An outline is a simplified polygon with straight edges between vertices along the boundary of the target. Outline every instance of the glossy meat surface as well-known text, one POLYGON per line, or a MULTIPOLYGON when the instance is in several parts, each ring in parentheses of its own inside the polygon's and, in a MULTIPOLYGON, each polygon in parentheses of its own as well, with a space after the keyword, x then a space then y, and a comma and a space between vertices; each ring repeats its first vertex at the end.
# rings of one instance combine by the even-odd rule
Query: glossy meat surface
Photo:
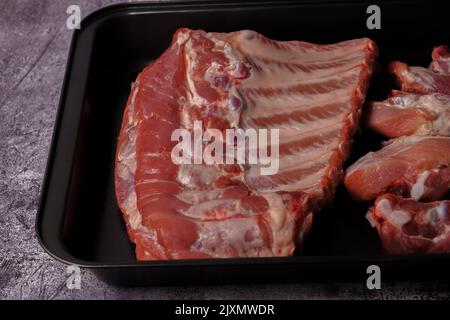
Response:
POLYGON ((393 138, 410 135, 431 135, 450 136, 450 96, 438 93, 422 94, 408 93, 394 90, 389 98, 383 101, 377 101, 368 103, 364 118, 364 124, 376 132, 390 138, 393 138))
POLYGON ((382 193, 392 190, 399 194, 414 198, 417 200, 422 199, 437 200, 447 192, 449 185, 449 173, 447 168, 450 164, 450 138, 446 137, 414 136, 409 136, 391 140, 385 147, 378 151, 368 153, 353 164, 346 170, 345 185, 354 198, 358 200, 373 200, 382 193))
POLYGON ((450 201, 447 200, 428 203, 423 203, 410 199, 406 199, 390 194, 385 194, 377 198, 373 207, 368 210, 367 218, 374 228, 376 227, 381 238, 383 246, 386 252, 394 254, 421 253, 445 253, 450 252, 450 201))
POLYGON ((120 209, 123 213, 130 238, 136 245, 136 255, 139 260, 166 259, 282 256, 291 255, 311 226, 313 212, 330 199, 342 175, 342 164, 348 155, 352 135, 358 124, 358 118, 376 54, 375 44, 367 39, 352 40, 332 45, 316 45, 298 41, 278 42, 248 30, 224 34, 181 29, 175 34, 171 45, 160 58, 141 72, 133 86, 125 112, 117 149, 116 164, 116 193, 120 209), (171 133, 178 128, 193 130, 195 121, 202 121, 204 129, 251 128, 280 129, 280 170, 276 175, 260 176, 258 166, 189 164, 175 164, 169 155, 176 142, 171 141, 171 133))

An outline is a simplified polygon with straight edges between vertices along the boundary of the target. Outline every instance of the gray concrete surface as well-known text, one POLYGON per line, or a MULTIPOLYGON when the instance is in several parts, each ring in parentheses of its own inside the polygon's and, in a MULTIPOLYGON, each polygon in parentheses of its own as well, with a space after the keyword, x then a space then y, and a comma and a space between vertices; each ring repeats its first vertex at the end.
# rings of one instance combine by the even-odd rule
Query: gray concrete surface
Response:
POLYGON ((383 289, 374 292, 366 289, 364 283, 343 283, 196 287, 122 288, 114 287, 101 282, 89 270, 82 270, 81 290, 69 290, 66 286, 65 266, 49 257, 40 247, 34 233, 34 224, 41 184, 43 177, 72 32, 65 27, 66 9, 69 4, 77 4, 81 6, 83 16, 101 7, 119 1, 107 0, 65 0, 61 1, 45 0, 0 0, 0 217, 0 299, 185 299, 268 298, 285 299, 307 298, 402 299, 449 298, 449 284, 435 283, 383 283, 383 289))

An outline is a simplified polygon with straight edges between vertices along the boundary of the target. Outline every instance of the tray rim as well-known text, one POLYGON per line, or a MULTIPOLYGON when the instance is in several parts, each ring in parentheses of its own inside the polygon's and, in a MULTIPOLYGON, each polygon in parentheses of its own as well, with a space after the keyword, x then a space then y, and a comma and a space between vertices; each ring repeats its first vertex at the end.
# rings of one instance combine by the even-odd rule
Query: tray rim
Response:
MULTIPOLYGON (((82 19, 81 24, 82 28, 74 31, 69 48, 67 62, 55 119, 54 126, 39 198, 39 203, 35 221, 34 229, 38 242, 45 252, 58 261, 68 265, 75 265, 85 268, 95 269, 126 268, 195 267, 199 268, 221 266, 225 267, 242 266, 293 265, 300 264, 304 265, 321 264, 351 264, 364 263, 368 265, 376 263, 385 264, 390 264, 411 262, 422 263, 450 263, 450 254, 441 253, 433 254, 421 254, 397 255, 381 254, 348 256, 339 255, 274 257, 252 258, 200 259, 172 260, 136 261, 132 263, 106 262, 97 262, 80 259, 73 256, 67 251, 66 258, 54 252, 45 242, 41 229, 41 221, 45 211, 45 206, 48 196, 48 188, 52 170, 55 161, 56 143, 60 135, 62 118, 65 107, 65 99, 69 87, 70 77, 73 68, 72 64, 79 36, 94 23, 104 17, 125 11, 147 8, 147 10, 138 13, 141 14, 197 10, 201 9, 210 10, 227 9, 234 8, 239 9, 244 6, 248 8, 254 7, 269 6, 342 4, 372 4, 372 1, 352 0, 348 1, 334 0, 284 0, 280 1, 268 0, 221 0, 213 2, 206 0, 176 1, 166 0, 161 0, 157 2, 149 2, 145 1, 113 4, 106 6, 94 11, 82 19)), ((415 1, 395 0, 378 0, 377 4, 412 3, 415 1)), ((444 0, 433 0, 426 3, 448 3, 444 0)))

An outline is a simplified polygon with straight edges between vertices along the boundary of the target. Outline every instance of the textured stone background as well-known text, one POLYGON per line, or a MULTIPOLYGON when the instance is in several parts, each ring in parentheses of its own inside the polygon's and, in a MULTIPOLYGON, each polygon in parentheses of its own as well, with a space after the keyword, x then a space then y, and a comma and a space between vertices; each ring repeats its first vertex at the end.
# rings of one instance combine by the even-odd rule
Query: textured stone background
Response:
POLYGON ((367 290, 363 283, 342 283, 198 287, 119 288, 100 282, 89 270, 82 270, 82 290, 70 290, 66 288, 65 266, 49 257, 39 246, 34 233, 34 224, 39 194, 47 157, 72 32, 65 27, 66 9, 69 4, 80 4, 83 16, 101 7, 119 1, 109 0, 65 0, 61 1, 47 0, 0 0, 0 217, 0 299, 119 299, 123 298, 138 299, 195 299, 258 298, 265 299, 328 298, 387 299, 410 298, 450 298, 450 285, 440 283, 383 283, 383 289, 375 292, 367 290))

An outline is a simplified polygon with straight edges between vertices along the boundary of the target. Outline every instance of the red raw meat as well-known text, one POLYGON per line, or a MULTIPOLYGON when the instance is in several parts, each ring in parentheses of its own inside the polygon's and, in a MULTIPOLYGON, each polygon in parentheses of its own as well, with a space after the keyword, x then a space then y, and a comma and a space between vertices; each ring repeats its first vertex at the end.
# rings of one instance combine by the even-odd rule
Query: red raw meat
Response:
POLYGON ((389 98, 383 101, 369 102, 364 117, 364 122, 366 126, 383 135, 390 138, 394 138, 409 135, 433 135, 450 136, 450 96, 438 93, 422 94, 408 93, 394 90, 389 98))
POLYGON ((440 74, 426 68, 414 66, 409 66, 403 62, 393 61, 389 67, 390 72, 395 76, 398 85, 402 91, 425 94, 428 93, 437 92, 445 94, 450 94, 450 74, 440 74))
POLYGON ((345 178, 345 185, 353 197, 358 200, 373 200, 383 193, 391 191, 418 200, 439 200, 447 193, 450 183, 450 138, 446 137, 418 136, 410 136, 392 140, 382 149, 376 152, 370 152, 351 165, 347 170, 345 178))
POLYGON ((378 197, 373 207, 369 209, 366 217, 374 228, 376 227, 381 238, 384 249, 389 253, 396 254, 419 253, 443 253, 450 252, 450 201, 440 201, 428 203, 421 203, 411 199, 407 199, 391 194, 385 194, 378 197))
POLYGON ((447 46, 442 45, 435 48, 434 49, 432 53, 432 57, 433 61, 430 65, 430 69, 434 71, 435 72, 443 74, 450 74, 450 52, 447 46))
POLYGON ((343 164, 348 155, 352 136, 356 128, 376 53, 376 45, 368 39, 353 40, 331 45, 317 45, 298 41, 278 42, 248 30, 224 34, 180 29, 175 34, 171 45, 160 58, 141 72, 133 86, 125 111, 117 149, 115 173, 117 199, 125 220, 130 238, 136 245, 136 255, 139 260, 160 259, 290 256, 311 225, 313 211, 332 198, 335 186, 341 181, 343 164), (260 176, 256 164, 246 168, 236 165, 174 165, 169 154, 175 143, 170 140, 171 131, 178 128, 192 129, 195 120, 202 120, 204 128, 280 128, 280 172, 271 176, 260 176))

